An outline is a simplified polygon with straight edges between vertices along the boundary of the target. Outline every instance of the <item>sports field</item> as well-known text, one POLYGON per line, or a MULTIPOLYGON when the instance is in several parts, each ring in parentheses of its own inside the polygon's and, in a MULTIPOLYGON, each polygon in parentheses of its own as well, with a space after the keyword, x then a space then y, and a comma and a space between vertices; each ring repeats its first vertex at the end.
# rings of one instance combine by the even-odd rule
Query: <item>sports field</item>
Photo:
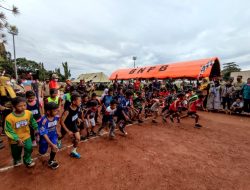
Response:
MULTIPOLYGON (((128 136, 126 137, 121 136, 117 130, 115 140, 109 140, 107 136, 98 137, 81 143, 79 148, 82 158, 78 160, 69 157, 70 148, 66 148, 59 152, 57 156, 60 166, 57 170, 52 170, 47 167, 46 162, 47 157, 40 157, 36 160, 36 164, 35 168, 29 169, 24 167, 23 165, 17 168, 8 168, 11 164, 11 160, 8 147, 0 151, 0 190, 14 190, 18 189, 22 190, 65 189, 69 190, 73 189, 114 190, 139 190, 194 189, 201 190, 206 189, 213 190, 222 189, 229 190, 233 189, 238 190, 250 190, 250 118, 220 114, 201 112, 201 123, 204 127, 200 129, 193 128, 193 119, 189 118, 183 119, 180 124, 173 124, 169 123, 163 125, 160 119, 158 124, 152 126, 150 119, 144 123, 139 125, 135 124, 127 128, 128 136)), ((34 150, 34 157, 37 157, 37 150, 34 150)), ((70 145, 69 139, 65 143, 64 145, 70 145)))

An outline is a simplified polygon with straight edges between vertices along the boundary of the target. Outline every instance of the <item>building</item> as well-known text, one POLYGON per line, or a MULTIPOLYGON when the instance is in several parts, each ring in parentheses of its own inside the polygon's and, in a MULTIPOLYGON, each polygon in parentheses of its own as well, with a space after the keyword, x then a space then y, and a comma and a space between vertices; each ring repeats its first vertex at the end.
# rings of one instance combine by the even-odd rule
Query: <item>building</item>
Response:
POLYGON ((235 80, 236 82, 237 76, 242 76, 243 81, 246 82, 249 77, 250 79, 250 70, 246 70, 248 71, 233 72, 229 75, 234 78, 234 82, 235 80))

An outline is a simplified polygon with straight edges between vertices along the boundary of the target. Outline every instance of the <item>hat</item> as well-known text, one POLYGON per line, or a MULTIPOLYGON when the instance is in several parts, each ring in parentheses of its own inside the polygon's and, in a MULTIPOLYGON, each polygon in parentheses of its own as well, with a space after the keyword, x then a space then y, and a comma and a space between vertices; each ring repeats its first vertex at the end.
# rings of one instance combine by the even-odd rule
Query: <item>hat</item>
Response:
POLYGON ((52 74, 52 79, 58 79, 59 78, 57 74, 52 74))

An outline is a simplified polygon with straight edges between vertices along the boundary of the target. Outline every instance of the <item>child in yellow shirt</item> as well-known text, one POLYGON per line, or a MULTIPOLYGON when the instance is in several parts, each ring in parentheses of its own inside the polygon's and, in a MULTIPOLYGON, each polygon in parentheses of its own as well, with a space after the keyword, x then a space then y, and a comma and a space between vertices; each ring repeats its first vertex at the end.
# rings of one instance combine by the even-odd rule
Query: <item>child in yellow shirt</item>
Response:
POLYGON ((10 145, 11 149, 11 153, 14 161, 14 166, 18 166, 21 165, 21 159, 22 151, 24 148, 24 153, 23 160, 24 164, 28 167, 32 167, 36 164, 32 161, 31 155, 32 151, 32 142, 30 134, 30 128, 29 126, 33 127, 35 131, 36 132, 38 128, 38 125, 35 119, 34 119, 31 111, 26 110, 26 99, 21 97, 17 97, 12 100, 12 104, 14 108, 14 111, 7 116, 5 122, 5 132, 9 140, 10 145))

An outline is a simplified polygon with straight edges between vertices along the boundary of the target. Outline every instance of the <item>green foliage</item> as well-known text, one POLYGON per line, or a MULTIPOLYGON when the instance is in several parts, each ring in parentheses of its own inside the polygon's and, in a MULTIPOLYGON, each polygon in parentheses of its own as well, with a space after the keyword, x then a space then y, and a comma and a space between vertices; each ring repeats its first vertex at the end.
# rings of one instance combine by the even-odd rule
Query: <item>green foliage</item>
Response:
POLYGON ((229 62, 231 63, 224 63, 223 66, 222 75, 223 73, 223 78, 224 80, 228 80, 230 77, 231 72, 237 72, 241 71, 241 69, 239 65, 234 62, 229 62))
MULTIPOLYGON (((64 74, 62 74, 60 68, 55 68, 55 70, 54 71, 46 70, 43 63, 38 63, 34 61, 26 59, 27 58, 17 58, 16 60, 17 64, 18 74, 22 78, 26 78, 28 73, 32 73, 33 77, 36 78, 37 78, 42 81, 46 79, 47 78, 51 78, 52 74, 54 73, 58 75, 59 79, 59 81, 64 81, 71 76, 70 70, 68 68, 68 64, 67 62, 63 63, 62 64, 64 70, 64 74)), ((9 75, 14 78, 15 77, 14 64, 14 60, 7 59, 0 56, 0 71, 5 69, 5 73, 9 75)))
POLYGON ((68 67, 68 63, 66 62, 64 63, 62 63, 62 64, 64 71, 64 75, 65 79, 69 79, 71 76, 71 75, 70 71, 68 67))

